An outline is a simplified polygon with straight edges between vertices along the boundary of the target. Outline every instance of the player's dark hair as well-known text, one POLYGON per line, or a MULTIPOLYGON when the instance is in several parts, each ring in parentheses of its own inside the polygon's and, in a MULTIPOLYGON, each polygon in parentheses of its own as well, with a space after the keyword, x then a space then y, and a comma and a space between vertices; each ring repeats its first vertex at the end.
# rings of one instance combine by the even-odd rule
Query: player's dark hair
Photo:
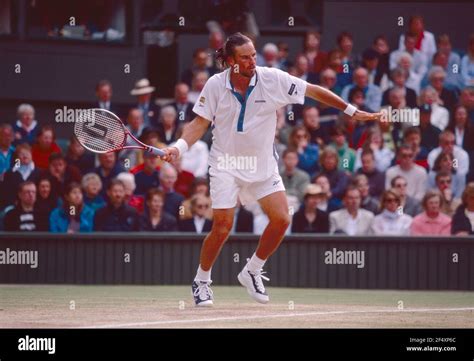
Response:
POLYGON ((230 66, 227 62, 228 57, 233 56, 236 46, 240 46, 253 41, 248 37, 239 32, 237 32, 228 37, 225 42, 223 47, 216 51, 216 61, 224 68, 230 66))

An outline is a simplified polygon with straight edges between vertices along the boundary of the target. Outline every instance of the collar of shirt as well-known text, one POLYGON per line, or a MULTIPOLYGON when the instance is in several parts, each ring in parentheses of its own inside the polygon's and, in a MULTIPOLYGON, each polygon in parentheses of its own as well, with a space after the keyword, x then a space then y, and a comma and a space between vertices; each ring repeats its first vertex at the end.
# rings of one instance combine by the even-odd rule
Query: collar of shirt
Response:
POLYGON ((194 224, 196 228, 197 233, 201 233, 203 229, 205 222, 206 219, 204 217, 200 217, 196 215, 195 217, 194 215, 194 224))
POLYGON ((423 219, 422 219, 425 223, 436 224, 440 223, 441 221, 442 215, 441 211, 436 218, 432 218, 427 215, 425 211, 423 214, 423 219))
POLYGON ((10 154, 11 154, 15 151, 15 147, 11 146, 6 150, 8 151, 3 151, 3 149, 0 153, 0 156, 2 156, 6 158, 10 154))
MULTIPOLYGON (((231 68, 230 68, 226 70, 228 72, 226 76, 226 88, 232 91, 234 91, 234 88, 231 82, 231 68)), ((254 75, 251 79, 249 83, 249 87, 251 86, 255 86, 257 81, 257 69, 254 75)))
POLYGON ((25 128, 23 124, 22 124, 20 120, 17 120, 16 125, 18 127, 24 129, 28 132, 30 132, 37 126, 37 122, 38 121, 34 120, 33 121, 29 127, 25 128))

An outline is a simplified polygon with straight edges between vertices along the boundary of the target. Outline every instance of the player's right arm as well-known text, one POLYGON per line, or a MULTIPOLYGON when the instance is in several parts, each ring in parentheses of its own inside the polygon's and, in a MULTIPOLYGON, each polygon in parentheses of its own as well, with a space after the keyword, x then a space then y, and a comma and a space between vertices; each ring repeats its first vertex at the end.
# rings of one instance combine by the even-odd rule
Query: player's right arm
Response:
MULTIPOLYGON (((200 116, 196 116, 192 121, 183 128, 183 133, 180 139, 186 143, 189 148, 204 135, 208 128, 210 121, 200 116)), ((163 149, 166 154, 163 156, 161 156, 162 159, 169 162, 172 158, 176 158, 180 156, 179 146, 176 143, 163 149)))

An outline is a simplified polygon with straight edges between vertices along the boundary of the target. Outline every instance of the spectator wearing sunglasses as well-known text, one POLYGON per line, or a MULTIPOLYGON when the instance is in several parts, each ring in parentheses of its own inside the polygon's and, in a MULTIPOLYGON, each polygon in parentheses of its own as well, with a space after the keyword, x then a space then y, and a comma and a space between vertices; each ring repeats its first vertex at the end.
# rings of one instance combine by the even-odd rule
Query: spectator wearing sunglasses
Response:
POLYGON ((421 213, 422 209, 420 201, 412 197, 407 194, 407 188, 408 184, 406 179, 401 176, 397 176, 392 179, 390 184, 392 188, 396 190, 400 198, 401 202, 401 206, 404 213, 409 215, 413 217, 421 213))
POLYGON ((179 227, 180 232, 194 232, 199 234, 206 233, 210 231, 212 227, 212 221, 206 218, 206 214, 210 206, 209 198, 203 195, 198 193, 193 196, 191 200, 191 209, 193 217, 190 219, 185 220, 180 222, 179 227))
POLYGON ((371 228, 371 233, 375 235, 410 235, 410 228, 412 221, 412 217, 404 213, 401 204, 401 199, 399 193, 394 189, 385 190, 382 196, 380 205, 381 213, 374 218, 371 228))

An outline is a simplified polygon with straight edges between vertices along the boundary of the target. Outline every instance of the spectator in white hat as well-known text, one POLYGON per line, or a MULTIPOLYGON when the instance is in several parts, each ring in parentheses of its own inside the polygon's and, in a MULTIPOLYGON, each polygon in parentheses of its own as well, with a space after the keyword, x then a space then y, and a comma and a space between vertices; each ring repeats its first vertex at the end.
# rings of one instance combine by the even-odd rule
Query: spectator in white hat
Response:
POLYGON ((159 115, 160 111, 160 107, 156 104, 152 98, 152 94, 155 90, 155 87, 151 86, 149 80, 145 78, 139 80, 135 83, 135 87, 131 90, 130 94, 133 96, 137 96, 137 104, 136 108, 140 109, 143 114, 144 123, 145 127, 151 127, 156 128, 157 123, 157 119, 159 115))

